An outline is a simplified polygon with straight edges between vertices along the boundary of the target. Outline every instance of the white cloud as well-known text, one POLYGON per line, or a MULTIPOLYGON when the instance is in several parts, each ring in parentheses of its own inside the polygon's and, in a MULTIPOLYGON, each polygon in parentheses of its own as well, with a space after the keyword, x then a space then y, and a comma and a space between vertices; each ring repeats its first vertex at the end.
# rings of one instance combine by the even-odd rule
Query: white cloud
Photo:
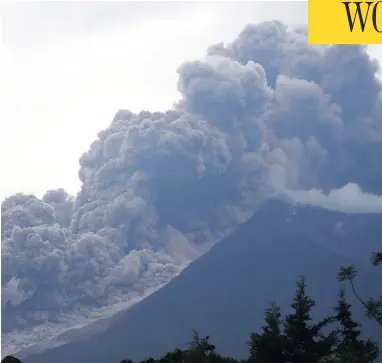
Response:
POLYGON ((362 190, 357 184, 349 183, 348 184, 338 189, 333 189, 326 195, 320 190, 314 189, 305 191, 303 190, 284 190, 284 193, 293 199, 297 203, 310 205, 319 207, 334 211, 341 211, 347 213, 382 213, 382 195, 376 195, 364 192, 362 190))

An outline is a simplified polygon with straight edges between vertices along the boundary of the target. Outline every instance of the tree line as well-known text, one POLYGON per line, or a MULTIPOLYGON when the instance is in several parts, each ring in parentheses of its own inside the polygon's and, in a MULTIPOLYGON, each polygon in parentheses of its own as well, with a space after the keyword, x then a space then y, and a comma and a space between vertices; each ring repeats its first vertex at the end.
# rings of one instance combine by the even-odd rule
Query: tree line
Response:
MULTIPOLYGON (((259 332, 251 333, 248 341, 249 349, 248 359, 239 361, 233 358, 222 356, 216 352, 215 346, 209 342, 209 336, 201 337, 196 330, 186 349, 176 349, 158 358, 149 358, 139 363, 371 363, 376 362, 380 353, 377 343, 370 338, 366 339, 362 337, 360 324, 354 320, 350 304, 347 300, 344 288, 340 288, 336 305, 333 308, 333 314, 317 322, 313 322, 311 315, 313 309, 316 305, 315 301, 306 294, 306 282, 302 275, 297 283, 294 297, 291 303, 291 312, 282 317, 279 305, 272 301, 264 313, 264 325, 259 332)), ((347 282, 350 286, 352 292, 364 307, 366 316, 382 326, 382 296, 365 300, 357 293, 355 282, 357 271, 354 265, 340 268, 337 280, 347 282)), ((382 264, 382 252, 377 252, 372 255, 372 263, 376 266, 382 264)), ((1 363, 23 363, 19 359, 13 356, 6 356, 1 363)), ((135 363, 129 359, 124 359, 119 363, 135 363)))

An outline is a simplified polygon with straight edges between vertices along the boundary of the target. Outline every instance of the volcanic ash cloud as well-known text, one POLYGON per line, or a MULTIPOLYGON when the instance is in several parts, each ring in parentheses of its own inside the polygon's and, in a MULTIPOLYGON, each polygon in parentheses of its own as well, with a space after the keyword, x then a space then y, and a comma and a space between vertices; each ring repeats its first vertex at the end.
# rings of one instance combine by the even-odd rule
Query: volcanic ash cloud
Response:
POLYGON ((43 327, 61 326, 63 330, 71 321, 84 322, 98 318, 119 308, 168 282, 188 264, 253 214, 261 201, 280 192, 288 194, 298 202, 319 205, 333 210, 345 192, 352 195, 355 203, 344 206, 354 213, 356 202, 364 212, 369 202, 378 211, 382 190, 382 116, 381 83, 376 79, 377 66, 362 46, 308 46, 306 30, 292 29, 277 21, 247 26, 232 43, 211 45, 204 59, 185 63, 178 68, 178 88, 183 98, 166 113, 141 111, 138 115, 124 109, 117 112, 109 127, 101 132, 80 160, 81 191, 74 199, 61 189, 48 191, 41 200, 31 195, 17 194, 6 199, 2 205, 2 287, 3 345, 9 351, 48 337, 58 331, 43 327))

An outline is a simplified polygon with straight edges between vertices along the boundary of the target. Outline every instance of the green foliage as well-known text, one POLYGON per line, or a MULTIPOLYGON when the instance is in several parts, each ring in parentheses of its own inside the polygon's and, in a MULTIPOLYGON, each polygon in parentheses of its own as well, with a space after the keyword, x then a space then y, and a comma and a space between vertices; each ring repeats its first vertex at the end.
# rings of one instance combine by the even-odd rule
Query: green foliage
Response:
MULTIPOLYGON (((313 324, 311 314, 316 302, 306 294, 306 283, 303 276, 297 283, 295 295, 291 304, 292 311, 283 318, 279 306, 273 301, 265 311, 264 316, 265 323, 260 332, 251 332, 249 343, 250 353, 247 361, 241 363, 374 363, 378 357, 379 353, 377 344, 369 339, 362 339, 360 325, 352 319, 351 305, 347 302, 344 290, 340 290, 338 302, 334 309, 335 314, 313 324)), ((240 363, 233 358, 223 357, 216 353, 214 345, 209 342, 209 336, 201 338, 196 330, 195 330, 186 350, 177 349, 164 355, 158 359, 150 358, 140 363, 240 363)), ((365 301, 358 295, 353 282, 357 276, 357 269, 353 266, 342 266, 339 272, 337 280, 349 282, 353 293, 364 306, 366 315, 374 319, 382 325, 382 299, 375 299, 371 298, 365 301)), ((382 253, 374 253, 372 259, 374 265, 382 264, 382 253)), ((120 363, 133 363, 126 360, 120 363)))
POLYGON ((367 363, 375 361, 379 354, 377 345, 370 340, 363 340, 359 337, 361 336, 360 325, 353 320, 351 310, 350 311, 351 305, 346 300, 344 290, 341 290, 339 294, 339 299, 338 304, 334 309, 336 313, 336 319, 340 325, 336 332, 338 342, 335 349, 335 358, 338 363, 367 363))
MULTIPOLYGON (((376 362, 379 352, 377 344, 371 340, 361 338, 360 325, 352 319, 351 305, 347 302, 344 290, 340 290, 338 302, 334 309, 335 314, 326 318, 321 321, 313 323, 311 313, 316 304, 314 300, 306 294, 306 283, 303 276, 297 283, 295 295, 291 303, 292 311, 283 318, 279 306, 272 301, 264 313, 265 323, 260 332, 250 333, 249 349, 249 358, 241 363, 371 363, 376 362)), ((140 362, 142 363, 240 363, 232 358, 220 356, 215 350, 215 346, 209 342, 209 336, 201 337, 195 329, 192 338, 185 350, 178 349, 168 352, 158 359, 149 358, 140 362)), ((357 295, 353 282, 357 275, 357 271, 354 266, 341 267, 338 280, 350 282, 353 292, 364 305, 369 316, 377 320, 381 318, 381 300, 375 300, 371 299, 364 301, 357 295)), ((1 363, 22 363, 19 359, 12 356, 6 356, 1 363)), ((131 360, 124 359, 119 363, 135 363, 131 360)))
MULTIPOLYGON (((163 355, 161 358, 157 359, 150 358, 143 361, 140 363, 238 363, 235 359, 227 357, 223 357, 219 355, 215 352, 215 346, 209 342, 209 338, 208 336, 201 338, 198 332, 194 330, 192 338, 188 345, 188 347, 186 350, 176 349, 163 355)), ((127 361, 123 361, 123 363, 129 362, 127 361)))
MULTIPOLYGON (((365 340, 360 338, 361 333, 359 324, 352 319, 351 306, 346 300, 344 291, 340 290, 338 303, 334 308, 335 315, 328 317, 317 323, 312 324, 311 312, 316 303, 306 294, 306 285, 305 280, 302 276, 297 285, 296 292, 291 305, 293 311, 282 319, 280 309, 275 303, 271 303, 269 308, 265 312, 265 324, 260 333, 252 333, 250 343, 250 354, 248 363, 359 363, 370 363, 375 362, 379 354, 377 345, 369 339, 365 340), (322 332, 325 327, 327 331, 326 335, 322 332), (334 326, 329 333, 329 327, 334 326)), ((343 269, 345 276, 353 275, 354 270, 349 269, 343 269)))
POLYGON ((265 311, 265 319, 266 325, 262 327, 262 333, 251 333, 249 344, 250 348, 250 355, 249 362, 260 362, 265 363, 282 362, 284 355, 283 349, 284 347, 284 338, 282 335, 282 323, 280 309, 274 302, 270 302, 270 307, 265 311))
POLYGON ((355 279, 355 278, 357 275, 357 271, 355 267, 353 266, 346 266, 348 267, 341 266, 340 271, 337 277, 340 282, 344 281, 349 280, 349 281, 355 279))
POLYGON ((325 356, 319 359, 318 362, 319 363, 341 363, 339 359, 333 354, 331 355, 325 356))
MULTIPOLYGON (((354 281, 357 275, 357 271, 355 266, 348 266, 346 267, 342 266, 339 272, 337 277, 339 281, 348 281, 355 296, 365 308, 365 315, 371 319, 373 319, 382 326, 382 295, 377 299, 372 297, 367 300, 362 299, 358 294, 355 288, 354 281)), ((371 262, 375 266, 382 264, 382 252, 376 252, 372 254, 371 262)))
POLYGON ((22 363, 21 360, 11 355, 4 357, 1 362, 2 363, 22 363))
POLYGON ((295 296, 291 305, 294 312, 286 316, 284 324, 285 344, 285 352, 287 360, 294 363, 316 363, 318 359, 331 353, 333 338, 331 335, 326 336, 322 333, 322 329, 330 323, 332 319, 328 318, 315 324, 311 324, 311 311, 316 302, 306 295, 306 285, 305 280, 302 276, 298 282, 295 296))
POLYGON ((211 361, 211 356, 215 355, 215 346, 209 343, 209 336, 201 339, 197 331, 194 329, 193 338, 189 344, 189 348, 186 352, 186 362, 193 363, 207 363, 211 361))
POLYGON ((372 255, 372 264, 376 266, 377 265, 378 265, 382 264, 382 252, 374 252, 372 255))

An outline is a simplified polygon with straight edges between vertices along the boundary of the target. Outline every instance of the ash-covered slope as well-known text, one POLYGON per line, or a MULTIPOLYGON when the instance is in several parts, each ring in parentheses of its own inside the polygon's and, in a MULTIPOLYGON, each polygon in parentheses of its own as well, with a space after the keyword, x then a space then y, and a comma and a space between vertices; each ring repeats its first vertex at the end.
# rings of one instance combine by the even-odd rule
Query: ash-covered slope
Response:
MULTIPOLYGON (((69 340, 68 344, 23 359, 27 363, 70 362, 74 363, 87 362, 97 363, 118 362, 123 358, 140 359, 163 353, 177 346, 182 346, 189 340, 193 327, 205 334, 209 334, 221 353, 242 357, 247 354, 246 342, 250 332, 258 329, 263 322, 263 311, 270 300, 276 300, 286 312, 299 275, 304 274, 307 279, 309 292, 317 301, 316 316, 330 313, 330 307, 335 301, 339 286, 335 278, 340 265, 355 262, 344 255, 351 255, 355 250, 359 258, 357 262, 360 272, 358 282, 360 293, 369 296, 377 287, 381 277, 379 270, 368 266, 367 250, 372 248, 378 236, 382 236, 382 214, 345 214, 317 208, 297 206, 273 199, 263 204, 256 214, 224 240, 194 262, 166 286, 126 311, 120 313, 110 319, 88 326, 82 331, 73 331, 57 340, 69 340), (358 254, 361 249, 365 252, 364 256, 358 254)), ((364 330, 373 335, 373 324, 365 321, 364 330)), ((354 306, 358 317, 362 318, 362 310, 355 302, 354 306)), ((24 351, 23 358, 29 353, 24 351)))

